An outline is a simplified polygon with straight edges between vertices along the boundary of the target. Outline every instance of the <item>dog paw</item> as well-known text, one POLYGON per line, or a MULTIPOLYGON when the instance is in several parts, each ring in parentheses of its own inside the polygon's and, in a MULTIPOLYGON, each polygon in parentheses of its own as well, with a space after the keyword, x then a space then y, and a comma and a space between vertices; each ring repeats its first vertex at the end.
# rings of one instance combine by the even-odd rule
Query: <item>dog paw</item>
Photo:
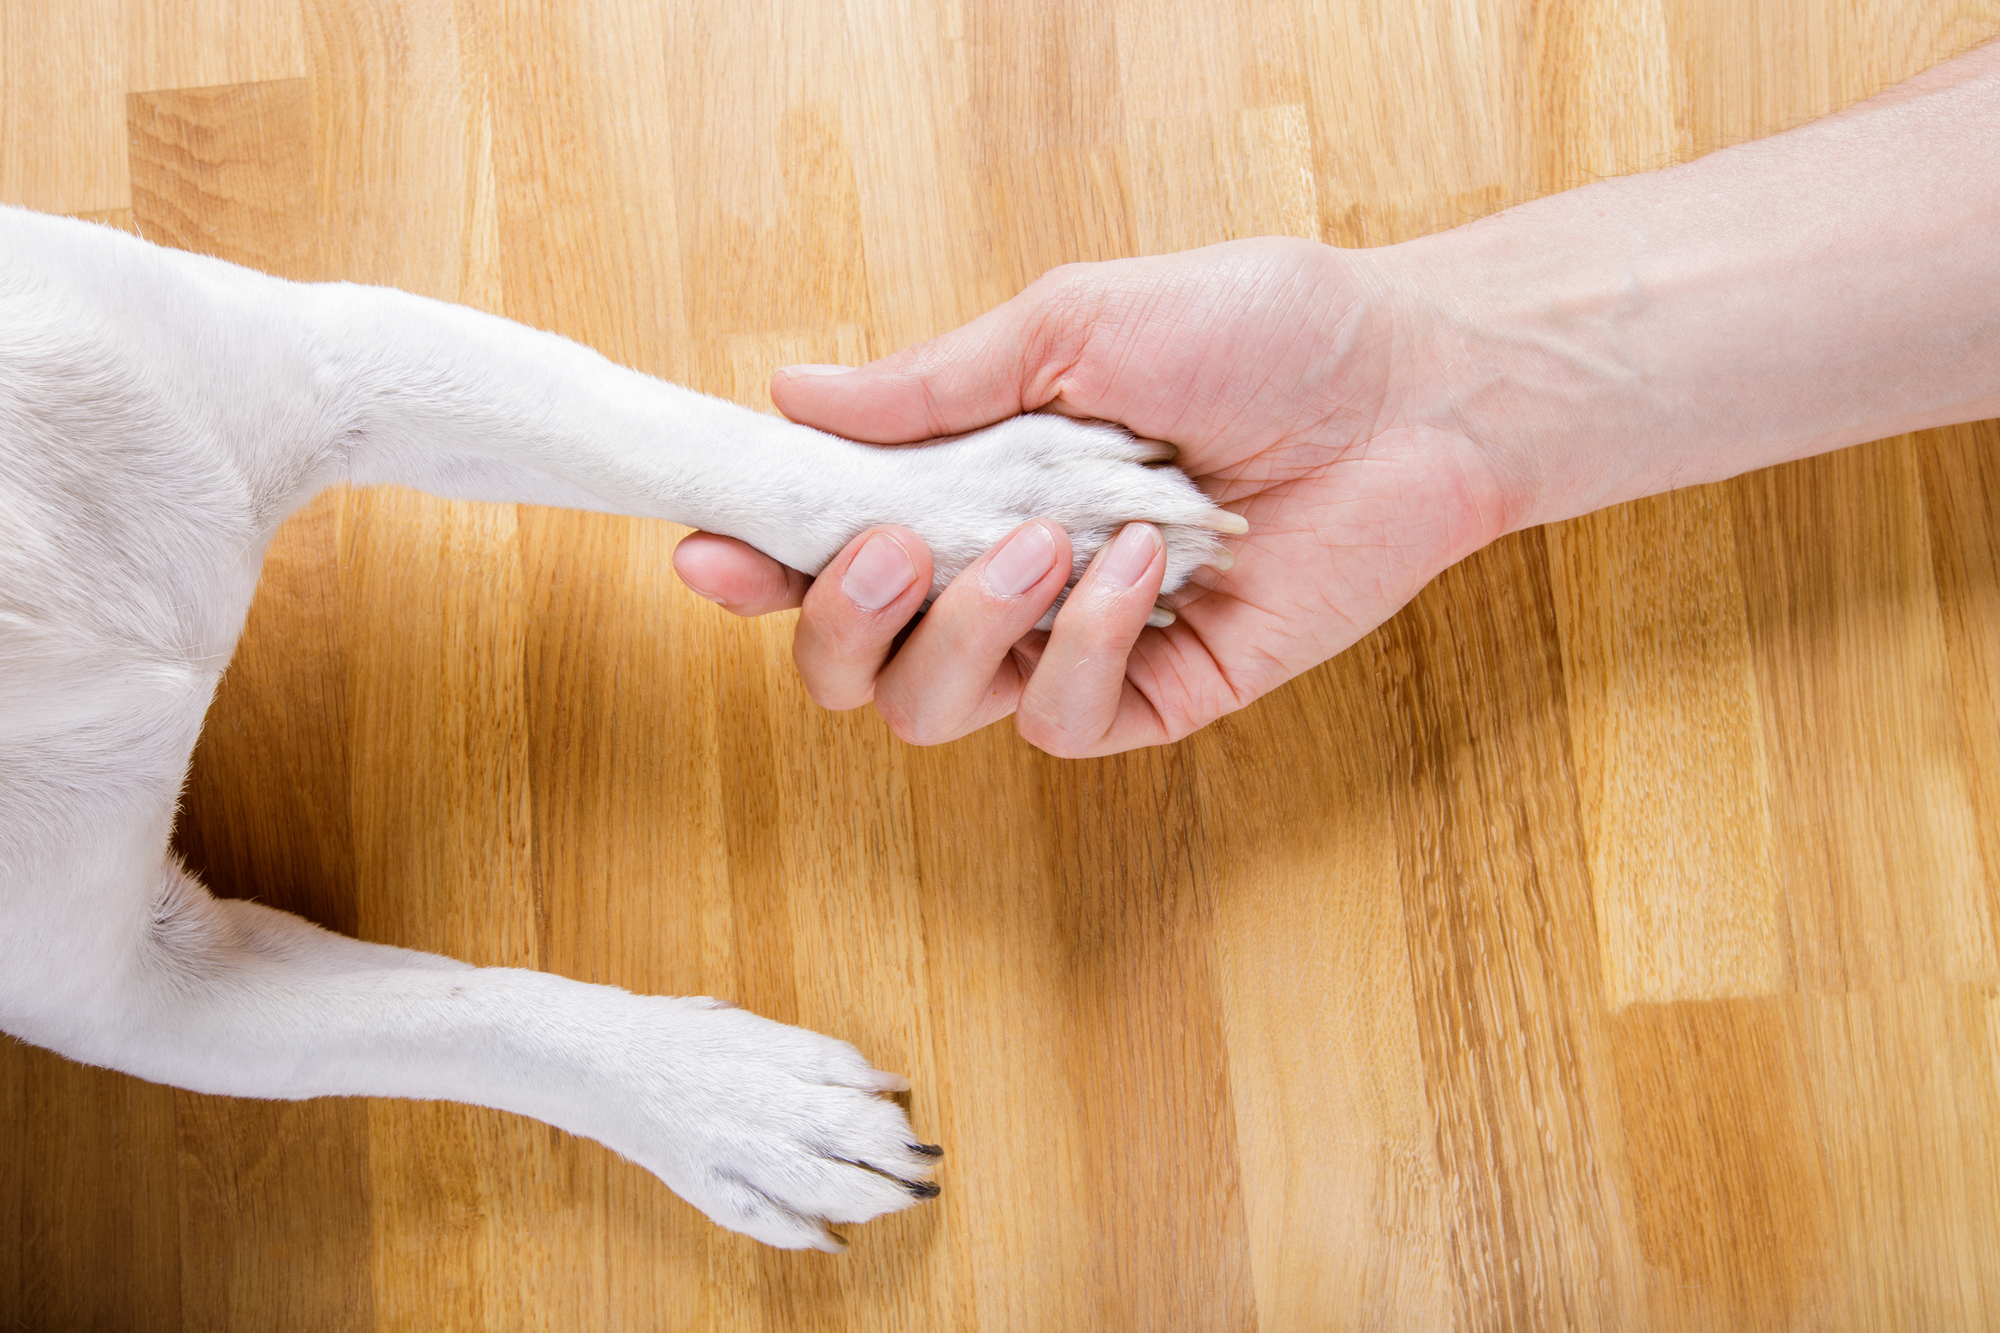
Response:
POLYGON ((902 1108, 882 1094, 908 1089, 907 1080, 878 1070, 845 1042, 705 1000, 647 999, 679 1028, 673 1044, 687 1054, 642 1090, 632 1134, 604 1134, 604 1141, 646 1167, 717 1224, 780 1248, 840 1251, 847 1247, 827 1224, 864 1222, 938 1195, 932 1178, 942 1150, 918 1141, 902 1108))
POLYGON ((1230 559, 1219 537, 1248 531, 1241 517, 1219 508, 1178 469, 1169 465, 1172 448, 1137 438, 1118 426, 1035 412, 979 431, 910 448, 888 450, 891 492, 883 519, 911 526, 927 543, 935 560, 933 598, 964 568, 1022 523, 1038 518, 1057 521, 1070 533, 1073 546, 1072 586, 1100 547, 1131 521, 1148 521, 1158 526, 1166 546, 1167 566, 1162 592, 1177 591, 1204 564, 1227 568, 1230 559))

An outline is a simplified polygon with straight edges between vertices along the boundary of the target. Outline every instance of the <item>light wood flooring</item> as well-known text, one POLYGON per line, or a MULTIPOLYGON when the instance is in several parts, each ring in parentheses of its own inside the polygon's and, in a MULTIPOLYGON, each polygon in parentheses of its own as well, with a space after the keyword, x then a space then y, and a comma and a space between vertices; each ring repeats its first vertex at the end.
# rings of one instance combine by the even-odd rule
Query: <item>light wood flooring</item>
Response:
MULTIPOLYGON (((844 1037, 913 1080, 911 1115, 948 1152, 936 1203, 854 1231, 848 1256, 776 1253, 715 1229, 638 1169, 535 1123, 453 1106, 353 1100, 267 1105, 179 1093, 0 1042, 0 1328, 40 1330, 1319 1330, 1867 1330, 2000 1328, 2000 425, 1905 437, 1511 537, 1451 573, 1345 656, 1180 746, 1089 763, 1048 760, 1001 728, 931 751, 808 703, 787 663, 788 617, 742 624, 677 585, 666 526, 382 492, 331 492, 286 528, 193 767, 179 843, 213 885, 366 937, 649 991, 710 993, 844 1037)), ((1053 265, 1277 231, 1366 246, 1414 236, 1594 178, 1676 161, 1829 111, 2000 32, 2000 0, 933 0, 0 0, 0 200, 102 220, 289 276, 389 283, 562 331, 634 366, 761 406, 774 365, 875 356, 969 318, 1053 265)))

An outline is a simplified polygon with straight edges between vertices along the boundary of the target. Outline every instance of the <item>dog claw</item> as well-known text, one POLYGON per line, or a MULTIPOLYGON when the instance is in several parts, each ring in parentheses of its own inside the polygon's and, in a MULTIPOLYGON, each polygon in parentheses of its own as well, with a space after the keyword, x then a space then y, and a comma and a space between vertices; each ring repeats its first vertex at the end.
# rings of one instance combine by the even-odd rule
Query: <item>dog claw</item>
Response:
POLYGON ((1147 464, 1171 463, 1178 458, 1179 450, 1177 446, 1166 442, 1140 437, 1134 441, 1145 449, 1138 461, 1147 464))
POLYGON ((1175 623, 1177 616, 1174 611, 1157 603, 1147 617, 1146 624, 1153 628, 1165 628, 1175 623))
POLYGON ((908 1147, 913 1151, 927 1157, 937 1158, 943 1156, 943 1150, 941 1145, 931 1144, 909 1144, 908 1147))
POLYGON ((1201 521, 1199 525, 1219 533, 1234 535, 1247 534, 1250 530, 1250 525, 1244 517, 1231 511, 1217 510, 1201 521))
POLYGON ((1220 550, 1207 561, 1208 565, 1219 572, 1226 572, 1234 567, 1237 557, 1231 552, 1225 548, 1220 550))

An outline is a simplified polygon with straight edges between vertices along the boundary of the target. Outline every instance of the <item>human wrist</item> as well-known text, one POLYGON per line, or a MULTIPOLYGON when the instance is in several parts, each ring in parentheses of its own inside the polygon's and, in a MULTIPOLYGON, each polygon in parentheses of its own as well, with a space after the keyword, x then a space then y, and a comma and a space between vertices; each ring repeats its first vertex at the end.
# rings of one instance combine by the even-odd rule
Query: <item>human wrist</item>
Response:
POLYGON ((1494 474, 1506 510, 1505 530, 1518 530, 1667 487, 1653 474, 1692 464, 1706 437, 1679 429, 1686 416, 1680 365, 1647 335, 1670 291, 1692 306, 1704 278, 1661 251, 1658 240, 1594 204, 1588 188, 1378 252, 1379 270, 1394 290, 1406 388, 1398 401, 1398 423, 1462 438, 1494 474))

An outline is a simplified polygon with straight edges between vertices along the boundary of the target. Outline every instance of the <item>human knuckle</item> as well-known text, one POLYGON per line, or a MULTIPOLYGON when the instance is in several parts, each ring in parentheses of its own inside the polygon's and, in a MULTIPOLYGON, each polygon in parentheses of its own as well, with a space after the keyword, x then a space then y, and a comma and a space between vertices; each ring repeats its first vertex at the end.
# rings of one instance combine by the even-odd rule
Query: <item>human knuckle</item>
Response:
POLYGON ((919 746, 928 746, 950 738, 939 735, 935 722, 899 694, 879 695, 875 701, 876 710, 893 733, 906 743, 919 746))
POLYGON ((1085 748, 1075 734, 1060 721, 1042 713, 1023 710, 1016 718, 1017 731, 1025 741, 1053 757, 1068 759, 1085 757, 1085 748))

